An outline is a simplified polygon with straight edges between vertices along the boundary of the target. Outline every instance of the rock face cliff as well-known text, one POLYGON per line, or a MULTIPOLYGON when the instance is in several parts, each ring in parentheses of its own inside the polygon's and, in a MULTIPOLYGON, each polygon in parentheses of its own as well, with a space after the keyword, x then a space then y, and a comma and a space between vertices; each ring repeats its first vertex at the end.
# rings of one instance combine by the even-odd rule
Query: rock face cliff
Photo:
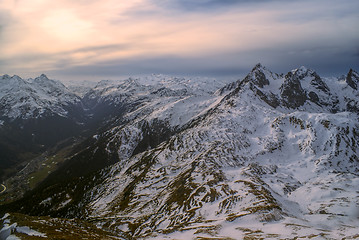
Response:
MULTIPOLYGON (((321 78, 315 71, 302 67, 285 74, 275 74, 258 63, 244 79, 224 86, 212 80, 190 80, 157 76, 146 79, 130 79, 118 85, 104 81, 84 96, 88 109, 95 109, 103 103, 119 111, 110 118, 106 118, 109 125, 92 137, 63 166, 36 189, 21 200, 6 207, 7 211, 14 211, 30 215, 60 217, 93 224, 100 228, 104 237, 118 237, 122 239, 200 239, 205 238, 228 239, 241 239, 248 237, 255 239, 305 238, 320 237, 337 239, 359 237, 356 229, 359 223, 359 202, 358 198, 359 170, 358 74, 352 69, 342 78, 321 78), (110 164, 89 168, 85 167, 106 161, 110 164)), ((39 216, 25 223, 34 228, 39 216)), ((12 224, 18 215, 12 214, 6 218, 12 224)), ((109 115, 101 113, 97 118, 102 119, 109 115)), ((43 226, 42 231, 46 233, 48 226, 43 226)))

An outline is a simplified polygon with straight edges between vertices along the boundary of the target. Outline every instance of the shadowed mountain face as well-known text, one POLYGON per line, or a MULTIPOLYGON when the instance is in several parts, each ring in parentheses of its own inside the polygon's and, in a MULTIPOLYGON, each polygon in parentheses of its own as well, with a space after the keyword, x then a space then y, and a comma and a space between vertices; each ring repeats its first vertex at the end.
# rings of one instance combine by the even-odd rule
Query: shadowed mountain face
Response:
MULTIPOLYGON (((359 183, 359 173, 358 74, 353 69, 343 78, 322 78, 312 70, 301 67, 286 74, 275 74, 258 63, 244 79, 227 85, 208 79, 188 79, 154 76, 142 79, 131 79, 118 83, 102 81, 80 99, 83 113, 84 129, 98 132, 74 148, 66 162, 21 200, 2 207, 1 211, 14 211, 29 215, 69 218, 97 225, 108 238, 115 236, 125 239, 141 238, 166 239, 214 238, 218 239, 259 238, 285 238, 325 236, 329 238, 358 237, 355 230, 359 222, 357 187, 359 183)), ((49 226, 38 227, 50 237, 49 226)), ((9 223, 16 222, 16 217, 7 216, 9 223)), ((25 223, 34 228, 35 219, 25 223)))
POLYGON ((45 151, 54 146, 61 141, 71 137, 78 136, 84 129, 83 124, 85 117, 82 105, 81 99, 77 96, 69 91, 62 83, 48 79, 44 74, 37 78, 25 80, 17 76, 12 77, 5 75, 0 77, 0 146, 1 152, 0 171, 0 178, 6 169, 16 166, 45 151))

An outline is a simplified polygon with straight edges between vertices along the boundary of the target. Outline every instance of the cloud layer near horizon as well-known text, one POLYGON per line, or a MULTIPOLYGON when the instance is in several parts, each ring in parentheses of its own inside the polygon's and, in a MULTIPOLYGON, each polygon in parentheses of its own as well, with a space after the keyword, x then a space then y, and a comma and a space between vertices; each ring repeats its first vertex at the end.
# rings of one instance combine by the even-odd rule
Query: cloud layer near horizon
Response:
POLYGON ((260 62, 276 71, 284 71, 303 65, 316 69, 325 74, 345 73, 350 67, 359 69, 359 2, 355 0, 330 0, 302 1, 264 0, 259 1, 237 0, 166 0, 162 1, 146 0, 119 1, 115 0, 79 0, 75 1, 65 0, 3 0, 0 4, 0 74, 17 74, 30 77, 43 72, 55 77, 71 79, 102 78, 129 75, 153 73, 204 75, 237 75, 249 70, 255 63, 260 62))

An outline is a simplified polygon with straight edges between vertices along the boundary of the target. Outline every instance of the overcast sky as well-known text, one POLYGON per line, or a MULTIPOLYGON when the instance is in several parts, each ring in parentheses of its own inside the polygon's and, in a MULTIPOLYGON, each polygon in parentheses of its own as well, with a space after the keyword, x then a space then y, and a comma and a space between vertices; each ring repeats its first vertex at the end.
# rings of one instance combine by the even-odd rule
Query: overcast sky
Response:
POLYGON ((15 74, 25 77, 34 77, 44 73, 51 78, 64 80, 117 78, 125 76, 155 73, 223 77, 242 76, 251 70, 254 65, 259 62, 278 73, 285 72, 303 65, 313 69, 325 76, 346 74, 351 67, 359 71, 359 0, 254 0, 132 0, 126 1, 108 0, 0 0, 0 74, 15 74))

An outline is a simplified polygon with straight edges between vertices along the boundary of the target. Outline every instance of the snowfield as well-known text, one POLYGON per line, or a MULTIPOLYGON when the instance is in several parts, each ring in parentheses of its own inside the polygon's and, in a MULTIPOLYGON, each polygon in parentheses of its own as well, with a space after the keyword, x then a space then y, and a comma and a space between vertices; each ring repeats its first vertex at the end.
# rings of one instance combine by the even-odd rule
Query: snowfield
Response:
POLYGON ((105 102, 111 103, 124 111, 117 125, 93 136, 93 155, 103 147, 108 155, 115 154, 118 159, 117 163, 71 183, 67 186, 88 186, 79 199, 72 189, 58 188, 55 200, 44 190, 39 203, 46 203, 43 213, 69 218, 79 218, 94 224, 100 229, 113 233, 124 239, 358 239, 359 217, 359 90, 359 74, 351 70, 346 77, 334 78, 322 78, 314 71, 303 67, 290 71, 287 75, 273 73, 259 64, 242 80, 229 84, 210 79, 188 79, 157 75, 135 79, 131 78, 120 82, 102 81, 83 96, 95 106, 105 102), (161 137, 157 145, 145 144, 146 139, 152 140, 161 137))

